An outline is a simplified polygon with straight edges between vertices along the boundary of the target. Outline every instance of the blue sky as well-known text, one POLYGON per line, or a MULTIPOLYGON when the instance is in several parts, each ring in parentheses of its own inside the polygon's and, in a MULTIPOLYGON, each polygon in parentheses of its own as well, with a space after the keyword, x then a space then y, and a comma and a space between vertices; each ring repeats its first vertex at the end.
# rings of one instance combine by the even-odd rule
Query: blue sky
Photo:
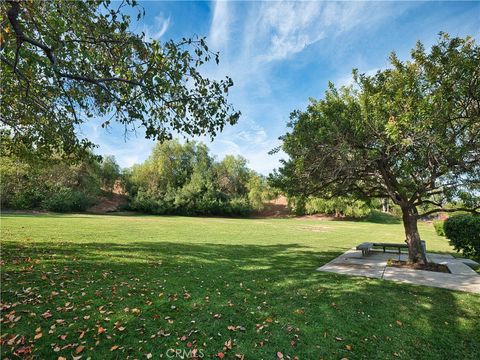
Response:
MULTIPOLYGON (((145 31, 148 36, 162 40, 190 37, 194 34, 206 37, 210 49, 220 52, 220 65, 207 65, 203 70, 204 75, 214 78, 232 77, 235 83, 228 100, 243 113, 237 125, 228 127, 212 142, 208 139, 202 139, 219 160, 227 154, 239 154, 248 159, 250 167, 265 175, 277 166, 282 154, 268 155, 269 151, 280 144, 278 137, 284 133, 291 110, 306 108, 309 98, 322 98, 329 80, 339 86, 350 83, 352 68, 358 68, 360 72, 369 73, 388 67, 388 55, 393 50, 403 59, 408 58, 409 52, 418 39, 428 47, 435 42, 441 30, 456 36, 472 35, 478 42, 480 33, 480 2, 276 2, 239 2, 188 2, 140 1, 147 15, 135 27, 135 31, 145 31)), ((140 130, 125 141, 122 127, 113 126, 107 130, 100 128, 97 121, 82 126, 82 133, 100 146, 95 152, 106 155, 114 155, 123 168, 146 160, 155 142, 144 138, 140 130)))

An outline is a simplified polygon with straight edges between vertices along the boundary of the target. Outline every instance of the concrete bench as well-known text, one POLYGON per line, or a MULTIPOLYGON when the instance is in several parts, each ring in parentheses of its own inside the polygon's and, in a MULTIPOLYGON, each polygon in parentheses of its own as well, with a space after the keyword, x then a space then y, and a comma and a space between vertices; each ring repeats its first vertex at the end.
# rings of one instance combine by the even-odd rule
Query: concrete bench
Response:
POLYGON ((450 273, 457 275, 477 275, 477 273, 470 267, 463 263, 459 261, 453 261, 444 263, 447 266, 450 273))
POLYGON ((357 250, 361 250, 362 252, 362 256, 365 256, 369 254, 369 253, 373 248, 373 246, 374 244, 370 242, 365 242, 361 244, 359 244, 356 248, 357 250))
POLYGON ((475 270, 480 268, 480 264, 477 262, 473 260, 464 258, 457 258, 456 260, 460 261, 461 262, 466 265, 475 270))
POLYGON ((386 249, 389 248, 394 248, 398 249, 398 253, 400 254, 401 253, 401 249, 405 248, 408 249, 408 245, 405 243, 373 243, 374 248, 375 247, 379 247, 383 248, 383 252, 386 252, 386 249))
MULTIPOLYGON (((401 249, 408 249, 408 244, 404 243, 373 243, 373 246, 377 247, 381 247, 383 248, 383 252, 385 252, 387 248, 394 248, 398 249, 398 253, 400 254, 401 253, 401 249)), ((426 254, 426 245, 425 241, 421 240, 421 244, 422 248, 424 254, 426 254)))
MULTIPOLYGON (((408 245, 405 243, 379 243, 365 242, 360 244, 355 248, 360 251, 361 249, 363 257, 367 255, 372 251, 374 247, 381 247, 383 248, 383 252, 386 252, 387 247, 388 248, 394 248, 398 249, 398 253, 401 254, 401 249, 408 249, 408 245)), ((425 241, 421 240, 422 249, 424 254, 426 254, 426 245, 425 241)))

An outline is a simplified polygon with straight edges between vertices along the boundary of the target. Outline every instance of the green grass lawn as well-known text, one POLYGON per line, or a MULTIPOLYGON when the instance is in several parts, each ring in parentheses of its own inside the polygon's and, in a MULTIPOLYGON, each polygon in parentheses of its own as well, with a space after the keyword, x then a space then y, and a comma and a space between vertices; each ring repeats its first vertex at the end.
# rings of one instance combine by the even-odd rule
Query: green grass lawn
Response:
MULTIPOLYGON (((285 358, 312 359, 477 359, 480 352, 480 296, 440 289, 319 272, 314 270, 356 244, 366 241, 402 242, 403 225, 359 222, 286 219, 241 219, 127 216, 53 215, 4 215, 2 219, 2 255, 1 292, 2 298, 1 359, 21 357, 28 353, 39 359, 71 358, 78 355, 85 359, 169 359, 167 349, 197 350, 198 357, 215 358, 220 351, 227 359, 277 359, 280 351, 285 358)), ((436 237, 432 225, 420 224, 420 231, 429 251, 452 252, 445 238, 436 237)))

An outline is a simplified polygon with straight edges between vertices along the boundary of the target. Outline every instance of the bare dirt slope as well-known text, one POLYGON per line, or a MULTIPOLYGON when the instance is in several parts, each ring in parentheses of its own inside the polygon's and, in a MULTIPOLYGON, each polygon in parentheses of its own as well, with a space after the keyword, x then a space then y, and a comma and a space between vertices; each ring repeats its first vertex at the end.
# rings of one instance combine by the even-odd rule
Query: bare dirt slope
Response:
POLYGON ((103 196, 99 198, 99 202, 95 205, 89 208, 86 212, 93 213, 105 213, 119 211, 123 206, 127 204, 128 200, 126 195, 116 194, 112 194, 109 196, 103 196))
POLYGON ((266 203, 263 210, 255 213, 256 216, 263 217, 286 217, 290 215, 287 198, 284 196, 279 196, 279 197, 266 203))
POLYGON ((128 202, 128 198, 125 194, 125 191, 121 183, 117 181, 114 186, 112 193, 99 197, 97 204, 89 208, 86 212, 95 213, 105 213, 118 211, 122 209, 128 202))

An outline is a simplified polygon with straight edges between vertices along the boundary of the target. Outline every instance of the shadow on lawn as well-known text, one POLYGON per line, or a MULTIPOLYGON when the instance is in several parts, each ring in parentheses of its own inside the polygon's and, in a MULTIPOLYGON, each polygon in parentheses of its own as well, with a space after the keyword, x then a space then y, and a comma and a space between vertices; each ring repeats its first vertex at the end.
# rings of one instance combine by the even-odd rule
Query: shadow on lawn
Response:
MULTIPOLYGON (((266 246, 156 242, 140 242, 126 244, 110 243, 39 243, 21 247, 7 243, 2 246, 3 258, 7 265, 13 260, 24 257, 38 258, 45 267, 69 268, 57 276, 70 280, 64 282, 64 287, 85 287, 89 284, 97 289, 98 300, 112 301, 119 310, 126 306, 121 300, 117 305, 115 297, 126 291, 133 293, 137 291, 121 289, 118 284, 126 284, 133 281, 149 291, 159 292, 159 284, 166 294, 181 294, 188 291, 194 301, 203 302, 209 297, 203 308, 184 310, 188 325, 193 317, 199 323, 211 323, 215 321, 222 326, 204 327, 199 335, 199 342, 216 337, 219 329, 226 329, 232 320, 248 329, 245 333, 236 332, 237 341, 243 352, 251 358, 273 358, 278 350, 290 355, 300 354, 300 358, 323 357, 327 359, 349 356, 355 359, 367 354, 369 358, 392 358, 394 353, 405 358, 474 358, 479 351, 478 336, 480 329, 478 324, 479 298, 446 290, 319 272, 314 270, 342 252, 318 252, 297 243, 266 246), (265 324, 266 317, 274 319, 279 323, 267 323, 269 335, 256 332, 256 324, 265 324), (267 335, 270 341, 263 347, 254 346, 267 335), (224 314, 221 319, 213 320, 211 313, 224 314), (105 290, 118 286, 118 293, 114 294, 105 290), (290 327, 296 328, 297 340, 290 332, 290 327), (352 344, 353 351, 345 350, 345 344, 352 344), (296 339, 296 348, 290 345, 291 339, 296 339), (227 302, 238 304, 231 308, 227 302), (469 306, 464 300, 468 296, 469 306)), ((9 270, 2 272, 2 301, 12 301, 17 286, 25 287, 40 277, 39 274, 9 270)), ((180 321, 174 325, 179 334, 186 325, 180 321)), ((53 289, 46 286, 40 289, 48 294, 53 289)), ((157 326, 151 319, 147 319, 149 326, 157 326)), ((217 349, 221 349, 224 339, 220 339, 217 349)), ((177 308, 176 319, 182 313, 177 308)), ((141 309, 148 313, 148 306, 141 309)), ((39 268, 38 273, 47 271, 39 268)))

